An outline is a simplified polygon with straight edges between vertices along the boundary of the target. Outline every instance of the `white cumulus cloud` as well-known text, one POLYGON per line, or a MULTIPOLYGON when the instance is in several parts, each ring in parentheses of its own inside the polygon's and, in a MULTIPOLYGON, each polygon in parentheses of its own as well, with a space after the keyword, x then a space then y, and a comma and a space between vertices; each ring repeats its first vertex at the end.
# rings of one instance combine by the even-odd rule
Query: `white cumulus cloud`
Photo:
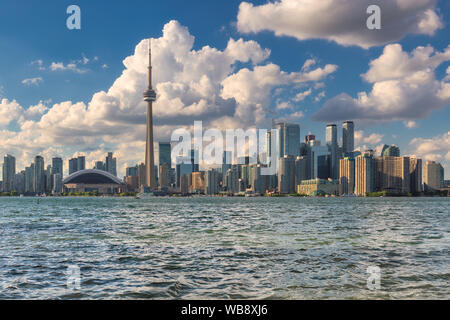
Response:
POLYGON ((257 5, 246 2, 240 4, 237 19, 237 27, 240 32, 247 33, 255 33, 263 31, 272 31, 278 36, 288 36, 297 38, 298 40, 321 39, 332 41, 344 46, 355 45, 364 48, 381 45, 391 42, 400 40, 408 34, 420 34, 433 35, 436 31, 444 26, 436 10, 436 0, 380 0, 376 1, 368 0, 359 0, 355 1, 343 0, 279 0, 257 5), (366 12, 367 8, 376 3, 381 9, 381 30, 369 30, 366 25, 366 21, 369 16, 366 12))

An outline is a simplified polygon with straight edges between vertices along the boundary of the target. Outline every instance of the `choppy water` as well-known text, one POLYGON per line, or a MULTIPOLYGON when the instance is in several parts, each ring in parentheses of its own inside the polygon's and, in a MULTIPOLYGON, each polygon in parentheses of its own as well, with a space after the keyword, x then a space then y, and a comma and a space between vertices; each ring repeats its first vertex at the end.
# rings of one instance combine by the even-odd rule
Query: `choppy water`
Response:
POLYGON ((0 203, 0 299, 26 298, 89 299, 248 299, 252 298, 291 299, 359 299, 363 298, 450 299, 450 256, 450 199, 440 198, 229 198, 159 198, 144 200, 117 198, 48 198, 39 200, 30 198, 1 198, 0 203), (379 266, 381 270, 381 289, 372 291, 367 288, 367 266, 379 266), (80 290, 67 287, 67 267, 76 264, 81 270, 80 290))

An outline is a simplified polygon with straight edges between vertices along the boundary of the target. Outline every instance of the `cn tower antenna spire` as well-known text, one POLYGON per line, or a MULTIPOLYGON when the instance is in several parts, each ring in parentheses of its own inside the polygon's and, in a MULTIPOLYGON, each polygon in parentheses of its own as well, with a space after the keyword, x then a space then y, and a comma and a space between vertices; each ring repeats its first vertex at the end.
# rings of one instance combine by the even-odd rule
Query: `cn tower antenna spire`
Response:
POLYGON ((151 38, 149 38, 148 41, 148 53, 149 57, 148 68, 148 88, 151 89, 152 87, 152 64, 151 47, 151 38))

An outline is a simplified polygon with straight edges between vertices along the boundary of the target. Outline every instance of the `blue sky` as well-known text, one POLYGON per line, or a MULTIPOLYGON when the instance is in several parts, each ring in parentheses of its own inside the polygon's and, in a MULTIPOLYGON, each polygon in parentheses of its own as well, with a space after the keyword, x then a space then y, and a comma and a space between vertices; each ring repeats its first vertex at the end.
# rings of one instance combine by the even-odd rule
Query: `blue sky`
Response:
MULTIPOLYGON (((302 137, 310 131, 323 140, 327 121, 342 122, 332 110, 342 110, 342 114, 352 114, 355 110, 339 104, 334 98, 344 93, 351 99, 346 103, 360 109, 365 105, 354 101, 362 91, 370 94, 374 85, 390 79, 382 78, 383 66, 377 66, 373 80, 368 82, 361 76, 371 69, 370 62, 388 54, 386 47, 400 43, 402 52, 411 55, 418 46, 433 47, 430 57, 446 50, 450 33, 448 25, 450 5, 447 1, 420 0, 421 6, 393 12, 384 1, 374 1, 382 7, 382 29, 375 38, 365 30, 351 30, 344 35, 330 29, 347 30, 354 28, 342 17, 328 12, 346 9, 339 0, 318 18, 298 25, 294 18, 290 26, 287 11, 291 11, 301 19, 306 9, 297 7, 286 11, 281 4, 276 11, 264 1, 250 1, 253 5, 243 6, 241 1, 91 1, 34 0, 16 1, 3 0, 0 4, 0 98, 7 99, 0 107, 10 114, 12 109, 18 115, 0 123, 6 141, 0 149, 4 153, 13 153, 20 160, 17 168, 22 169, 36 152, 49 157, 59 154, 67 158, 78 152, 85 153, 92 162, 109 149, 117 151, 121 168, 142 160, 139 151, 142 145, 137 142, 128 148, 118 146, 127 135, 131 141, 143 140, 143 121, 124 119, 119 111, 115 119, 105 119, 109 124, 108 131, 115 126, 123 133, 117 138, 103 137, 100 131, 89 132, 81 139, 61 137, 59 131, 46 130, 53 106, 69 100, 72 104, 64 110, 77 110, 73 106, 80 102, 87 108, 96 93, 109 90, 123 74, 125 68, 123 62, 126 57, 137 56, 137 47, 145 37, 164 38, 163 29, 170 21, 178 21, 173 33, 186 27, 195 40, 190 50, 200 51, 205 45, 225 52, 230 39, 256 42, 260 48, 252 51, 270 50, 270 55, 262 59, 235 59, 228 76, 237 74, 244 68, 254 72, 257 66, 275 65, 286 74, 299 72, 308 59, 315 62, 305 72, 330 65, 337 68, 314 80, 302 81, 287 81, 282 85, 271 84, 269 98, 255 101, 233 96, 237 89, 230 85, 228 96, 222 98, 238 100, 236 110, 273 110, 265 118, 253 124, 240 118, 238 112, 223 118, 223 123, 231 123, 236 119, 240 125, 267 126, 271 117, 300 123, 302 137), (81 30, 67 30, 66 25, 66 7, 76 3, 81 9, 81 30), (427 20, 425 27, 422 19, 427 10, 435 11, 439 24, 433 27, 437 20, 427 20), (295 94, 310 91, 303 100, 295 101, 295 94), (31 129, 43 130, 39 139, 30 135, 31 129), (412 16, 417 19, 417 25, 403 25, 401 21, 410 21, 412 16), (38 105, 42 100, 42 108, 36 108, 36 112, 24 113, 32 106, 38 105), (400 36, 390 29, 394 24, 400 32, 400 36), (246 17, 245 9, 252 14, 246 17), (10 106, 14 100, 18 106, 10 106), (132 132, 128 134, 126 123, 132 132)), ((426 103, 429 94, 420 93, 420 84, 417 90, 417 98, 407 102, 404 109, 391 113, 391 105, 377 109, 369 119, 355 119, 359 145, 376 148, 383 143, 399 145, 403 154, 412 154, 442 162, 446 168, 446 179, 450 178, 449 122, 450 114, 448 98, 426 103), (420 103, 431 112, 421 112, 415 103, 420 103)), ((444 86, 449 59, 444 57, 430 73, 444 86)), ((157 124, 162 126, 158 139, 166 140, 171 128, 164 126, 167 115, 159 117, 156 111, 157 124)), ((402 68, 403 74, 395 79, 401 88, 403 79, 417 72, 417 62, 411 61, 411 71, 402 68)), ((351 14, 364 22, 368 16, 361 10, 351 14)), ((196 112, 197 119, 215 123, 208 115, 196 112)), ((120 105, 133 102, 126 100, 115 105, 112 101, 110 107, 126 110, 120 105)), ((163 72, 155 70, 158 78, 170 79, 163 72)), ((408 88, 407 97, 416 97, 416 91, 408 88)), ((141 104, 126 111, 144 111, 141 104)), ((218 102, 216 116, 221 115, 222 102, 218 102)), ((421 61, 423 70, 428 70, 427 61, 421 61)), ((367 104, 380 103, 376 96, 367 104)), ((188 117, 186 125, 192 125, 192 117, 188 117)), ((286 7, 293 0, 285 0, 286 7)), ((102 121, 99 114, 94 120, 102 121)), ((403 0, 397 0, 400 8, 403 0)), ((217 85, 221 88, 221 78, 217 85)), ((253 87, 251 94, 257 93, 253 87)))

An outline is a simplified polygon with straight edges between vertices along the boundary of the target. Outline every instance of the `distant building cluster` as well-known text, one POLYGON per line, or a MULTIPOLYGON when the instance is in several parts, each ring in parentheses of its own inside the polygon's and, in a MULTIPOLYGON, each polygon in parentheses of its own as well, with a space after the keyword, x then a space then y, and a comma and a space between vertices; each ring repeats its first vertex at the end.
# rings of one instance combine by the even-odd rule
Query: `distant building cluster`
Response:
MULTIPOLYGON (((0 191, 20 195, 48 195, 52 194, 57 195, 67 191, 63 178, 64 173, 63 168, 63 159, 59 157, 53 157, 50 164, 45 166, 44 157, 37 155, 31 164, 23 170, 18 172, 16 170, 16 158, 9 154, 4 157, 4 161, 2 166, 3 172, 3 181, 0 182, 0 191)), ((80 156, 68 160, 69 172, 69 177, 78 172, 82 172, 86 171, 86 162, 84 156, 80 156)), ((113 153, 108 153, 105 161, 106 165, 104 165, 98 170, 106 171, 112 175, 116 176, 117 159, 113 157, 113 153)))
MULTIPOLYGON (((385 145, 379 155, 375 155, 374 150, 354 151, 354 122, 348 120, 342 124, 342 142, 338 143, 337 124, 326 125, 326 140, 323 145, 313 134, 307 134, 302 142, 300 138, 300 128, 299 124, 283 123, 275 123, 273 127, 276 131, 268 131, 266 139, 267 151, 265 155, 251 155, 232 160, 232 151, 224 151, 222 158, 222 166, 200 170, 197 150, 190 150, 189 157, 175 156, 173 165, 171 142, 160 142, 156 144, 157 154, 153 171, 157 191, 163 194, 245 195, 250 196, 266 194, 284 194, 354 196, 365 196, 374 192, 383 192, 393 195, 420 194, 424 192, 434 192, 445 188, 444 170, 441 164, 433 161, 427 161, 423 164, 421 159, 401 156, 399 147, 385 145), (273 175, 261 175, 262 168, 269 166, 271 159, 278 159, 277 173, 273 175), (279 145, 275 148, 272 144, 274 140, 279 145), (272 138, 272 132, 276 132, 277 136, 272 138)), ((37 155, 31 165, 16 173, 16 158, 11 155, 5 155, 3 165, 3 180, 0 184, 3 192, 31 195, 52 194, 60 194, 64 192, 96 192, 112 194, 127 191, 139 192, 148 184, 145 162, 126 168, 124 180, 117 179, 117 160, 110 151, 104 161, 97 161, 92 169, 86 169, 86 160, 84 156, 68 159, 68 177, 63 178, 63 159, 58 157, 53 158, 51 165, 45 166, 43 157, 37 155)))
MULTIPOLYGON (((269 162, 265 161, 266 165, 261 163, 258 155, 246 156, 237 160, 237 164, 231 164, 232 151, 224 151, 222 166, 201 171, 196 161, 196 150, 191 150, 189 158, 176 157, 176 163, 172 167, 171 158, 171 143, 159 143, 159 162, 154 169, 158 189, 164 192, 185 194, 228 195, 292 194, 315 195, 346 195, 365 196, 373 192, 385 192, 392 195, 419 194, 425 191, 438 191, 444 187, 444 171, 440 164, 428 160, 423 167, 421 159, 400 156, 400 149, 394 145, 385 145, 378 156, 373 150, 355 151, 354 140, 354 122, 347 121, 342 124, 342 143, 338 144, 337 125, 332 123, 326 127, 326 140, 324 145, 313 134, 308 134, 302 143, 300 136, 300 128, 299 124, 277 123, 272 126, 278 131, 274 141, 271 130, 267 134, 267 156, 269 162), (261 169, 269 164, 276 149, 279 154, 277 175, 261 175, 261 169), (278 148, 273 148, 272 141, 278 143, 278 148)), ((145 165, 142 163, 133 167, 127 168, 125 180, 128 190, 138 190, 145 185, 145 165)))

